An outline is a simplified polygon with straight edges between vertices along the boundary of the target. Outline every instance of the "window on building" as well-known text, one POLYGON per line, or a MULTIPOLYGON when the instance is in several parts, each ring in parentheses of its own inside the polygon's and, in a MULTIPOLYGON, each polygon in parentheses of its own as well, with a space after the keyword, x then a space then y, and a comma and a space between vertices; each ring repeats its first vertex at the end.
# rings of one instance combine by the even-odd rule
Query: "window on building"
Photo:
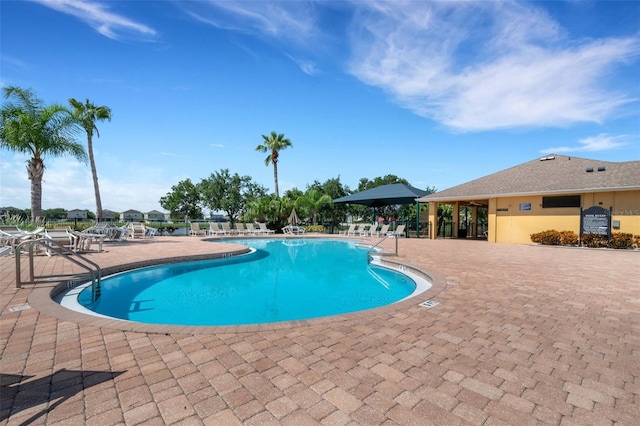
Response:
POLYGON ((542 202, 542 208, 551 208, 574 207, 581 207, 581 198, 579 194, 574 196, 555 196, 543 197, 542 202))

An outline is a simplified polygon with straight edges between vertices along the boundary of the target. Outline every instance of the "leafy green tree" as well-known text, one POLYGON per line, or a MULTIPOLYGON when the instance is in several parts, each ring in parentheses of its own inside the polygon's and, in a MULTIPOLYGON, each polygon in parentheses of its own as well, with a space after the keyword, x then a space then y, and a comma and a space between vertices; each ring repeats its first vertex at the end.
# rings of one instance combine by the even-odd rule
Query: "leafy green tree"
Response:
POLYGON ((248 204, 246 217, 251 220, 266 221, 270 229, 279 230, 287 223, 289 215, 294 206, 294 199, 285 196, 281 198, 276 197, 274 193, 270 195, 264 195, 252 201, 248 204))
POLYGON ((201 202, 200 194, 197 186, 192 183, 190 179, 186 179, 171 187, 171 191, 161 198, 159 203, 162 207, 170 212, 170 217, 174 219, 195 218, 200 218, 204 215, 200 206, 201 202))
POLYGON ((87 155, 82 145, 76 142, 74 138, 79 129, 75 118, 71 112, 62 105, 56 104, 45 105, 41 99, 37 98, 33 90, 20 88, 15 86, 8 86, 3 88, 4 97, 11 100, 2 106, 0 124, 0 147, 15 152, 32 156, 27 162, 28 177, 31 182, 31 218, 33 222, 42 214, 42 181, 45 169, 44 158, 48 155, 55 157, 66 155, 70 155, 82 162, 86 162, 87 155))
POLYGON ((285 138, 284 134, 278 134, 274 131, 272 131, 269 136, 263 135, 264 143, 255 147, 256 151, 270 154, 265 159, 265 165, 268 166, 273 163, 274 175, 274 181, 276 197, 279 197, 278 179, 278 173, 279 151, 292 146, 292 144, 289 139, 285 138))
POLYGON ((332 198, 327 194, 325 194, 316 189, 309 189, 304 195, 297 198, 296 202, 296 206, 301 206, 311 211, 312 219, 312 224, 316 226, 319 212, 322 207, 328 204, 332 204, 332 198))
POLYGON ((274 211, 272 202, 276 195, 263 195, 247 203, 247 206, 245 215, 245 219, 249 221, 268 222, 275 222, 277 217, 274 211))
POLYGON ((287 198, 295 202, 298 198, 304 195, 304 192, 295 187, 285 191, 283 198, 287 198))
MULTIPOLYGON (((320 207, 319 212, 319 216, 323 221, 323 225, 330 227, 329 232, 333 233, 335 227, 346 221, 347 214, 349 210, 347 204, 337 204, 329 203, 320 207)), ((342 184, 339 176, 336 178, 331 178, 322 183, 316 180, 307 186, 307 191, 312 190, 316 190, 329 196, 333 200, 347 195, 351 192, 348 186, 342 184)))
POLYGON ((356 192, 359 192, 377 187, 379 186, 391 184, 402 184, 409 185, 409 183, 406 179, 397 177, 396 175, 386 175, 383 177, 377 177, 370 181, 368 178, 361 178, 359 182, 358 188, 356 192))
POLYGON ((251 202, 266 194, 266 189, 260 185, 252 181, 251 177, 247 176, 240 176, 236 173, 232 176, 227 168, 220 171, 212 173, 209 178, 202 180, 198 185, 198 190, 201 195, 201 199, 204 206, 209 208, 213 211, 224 211, 227 215, 231 224, 235 223, 239 217, 245 214, 251 202))
POLYGON ((42 213, 41 217, 46 219, 49 220, 62 220, 67 219, 67 211, 63 208, 54 208, 52 209, 46 209, 42 211, 42 213))
POLYGON ((102 206, 98 182, 98 178, 95 163, 92 143, 94 131, 97 138, 99 133, 96 123, 98 121, 111 120, 111 109, 105 106, 95 106, 88 98, 84 104, 71 97, 69 101, 74 111, 74 115, 86 133, 87 137, 87 147, 92 175, 96 202, 96 216, 99 222, 102 218, 102 206))

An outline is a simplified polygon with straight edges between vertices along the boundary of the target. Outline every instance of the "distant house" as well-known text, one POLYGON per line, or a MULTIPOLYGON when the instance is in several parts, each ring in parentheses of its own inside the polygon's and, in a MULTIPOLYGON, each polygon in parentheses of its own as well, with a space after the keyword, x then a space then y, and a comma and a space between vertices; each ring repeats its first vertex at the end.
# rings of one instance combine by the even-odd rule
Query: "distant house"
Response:
POLYGON ((489 242, 520 243, 531 243, 530 235, 547 230, 570 231, 580 234, 583 211, 595 208, 610 218, 612 232, 621 232, 640 235, 640 161, 610 162, 559 155, 548 155, 481 178, 419 198, 420 203, 429 203, 429 221, 432 225, 430 238, 438 238, 438 227, 442 220, 438 215, 438 205, 447 204, 452 206, 454 226, 451 236, 460 238, 485 236, 489 242), (486 209, 487 224, 479 224, 479 209, 486 209), (479 225, 487 226, 481 234, 479 225))
POLYGON ((120 219, 121 221, 130 222, 141 222, 144 220, 144 216, 142 212, 132 209, 125 211, 120 214, 120 219))
POLYGON ((88 212, 85 208, 85 210, 78 209, 75 209, 67 211, 67 219, 72 220, 78 220, 76 219, 86 220, 88 216, 88 212))
POLYGON ((213 222, 225 222, 226 220, 224 215, 222 214, 215 214, 211 213, 209 217, 209 220, 213 222))
POLYGON ((108 222, 112 222, 116 220, 116 212, 109 210, 106 209, 102 210, 102 216, 101 220, 104 221, 108 222))
POLYGON ((145 214, 145 220, 149 222, 162 222, 166 220, 166 216, 165 213, 155 210, 153 210, 146 213, 145 214))

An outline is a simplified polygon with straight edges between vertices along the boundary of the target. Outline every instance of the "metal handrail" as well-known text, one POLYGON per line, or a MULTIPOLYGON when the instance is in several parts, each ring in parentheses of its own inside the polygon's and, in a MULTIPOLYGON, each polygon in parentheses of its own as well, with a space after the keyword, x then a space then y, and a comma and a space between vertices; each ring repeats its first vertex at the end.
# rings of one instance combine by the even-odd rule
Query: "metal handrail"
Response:
MULTIPOLYGON (((366 254, 367 260, 367 264, 371 263, 370 262, 370 255, 371 253, 374 249, 388 238, 394 236, 392 235, 387 235, 379 241, 374 245, 373 245, 368 249, 366 254)), ((396 249, 396 255, 397 253, 397 247, 396 249)))
POLYGON ((39 238, 39 239, 23 241, 15 247, 16 271, 16 287, 20 289, 22 284, 30 284, 47 283, 54 279, 61 279, 67 277, 77 277, 77 274, 35 275, 34 268, 34 249, 37 245, 43 247, 48 253, 53 252, 62 256, 87 271, 92 280, 92 301, 95 302, 100 296, 101 289, 100 287, 102 271, 99 265, 60 243, 54 240, 46 238, 39 238), (29 281, 23 281, 21 275, 21 255, 23 246, 29 246, 27 251, 29 262, 29 281))

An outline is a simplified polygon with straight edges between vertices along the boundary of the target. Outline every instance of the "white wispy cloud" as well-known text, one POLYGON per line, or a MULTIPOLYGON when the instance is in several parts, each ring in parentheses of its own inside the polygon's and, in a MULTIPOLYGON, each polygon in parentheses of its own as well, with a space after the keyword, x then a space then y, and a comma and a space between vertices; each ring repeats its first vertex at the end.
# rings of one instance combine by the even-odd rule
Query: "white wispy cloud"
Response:
POLYGON ((595 136, 584 138, 578 141, 580 145, 574 146, 561 146, 543 149, 540 153, 557 153, 580 152, 580 151, 589 152, 605 151, 625 147, 631 145, 628 135, 618 135, 616 136, 603 133, 595 136))
POLYGON ((287 55, 304 73, 313 76, 317 75, 319 72, 318 67, 316 62, 311 60, 305 59, 297 58, 291 55, 287 55))
POLYGON ((298 44, 303 44, 316 33, 314 8, 311 2, 298 1, 286 2, 277 2, 259 1, 253 2, 209 0, 205 1, 179 4, 189 16, 201 22, 218 28, 262 36, 266 35, 275 39, 298 44))
POLYGON ((548 15, 531 5, 521 3, 475 2, 384 2, 380 3, 361 3, 352 29, 351 42, 353 53, 349 71, 365 83, 385 89, 400 105, 457 130, 472 131, 519 127, 565 126, 578 122, 602 122, 617 112, 620 107, 636 100, 625 94, 606 87, 606 78, 616 66, 637 58, 640 45, 637 36, 596 40, 571 40, 548 15))
POLYGON ((154 29, 144 24, 140 23, 118 14, 111 12, 105 3, 85 0, 31 0, 50 8, 75 17, 85 22, 101 34, 111 39, 119 40, 129 36, 149 38, 154 38, 158 35, 154 29))
POLYGON ((186 3, 191 16, 216 27, 279 41, 290 51, 305 47, 305 53, 286 53, 306 74, 317 75, 317 64, 311 60, 298 60, 320 54, 326 44, 340 39, 350 56, 345 69, 366 84, 381 88, 398 104, 418 114, 460 131, 479 131, 524 127, 563 127, 582 122, 602 123, 638 99, 615 86, 611 76, 623 65, 638 59, 640 39, 636 33, 627 37, 600 39, 575 39, 543 9, 534 3, 486 1, 469 2, 357 1, 340 3, 286 2, 235 2, 211 0, 207 2, 186 3), (322 13, 337 13, 348 28, 323 27, 322 13))

